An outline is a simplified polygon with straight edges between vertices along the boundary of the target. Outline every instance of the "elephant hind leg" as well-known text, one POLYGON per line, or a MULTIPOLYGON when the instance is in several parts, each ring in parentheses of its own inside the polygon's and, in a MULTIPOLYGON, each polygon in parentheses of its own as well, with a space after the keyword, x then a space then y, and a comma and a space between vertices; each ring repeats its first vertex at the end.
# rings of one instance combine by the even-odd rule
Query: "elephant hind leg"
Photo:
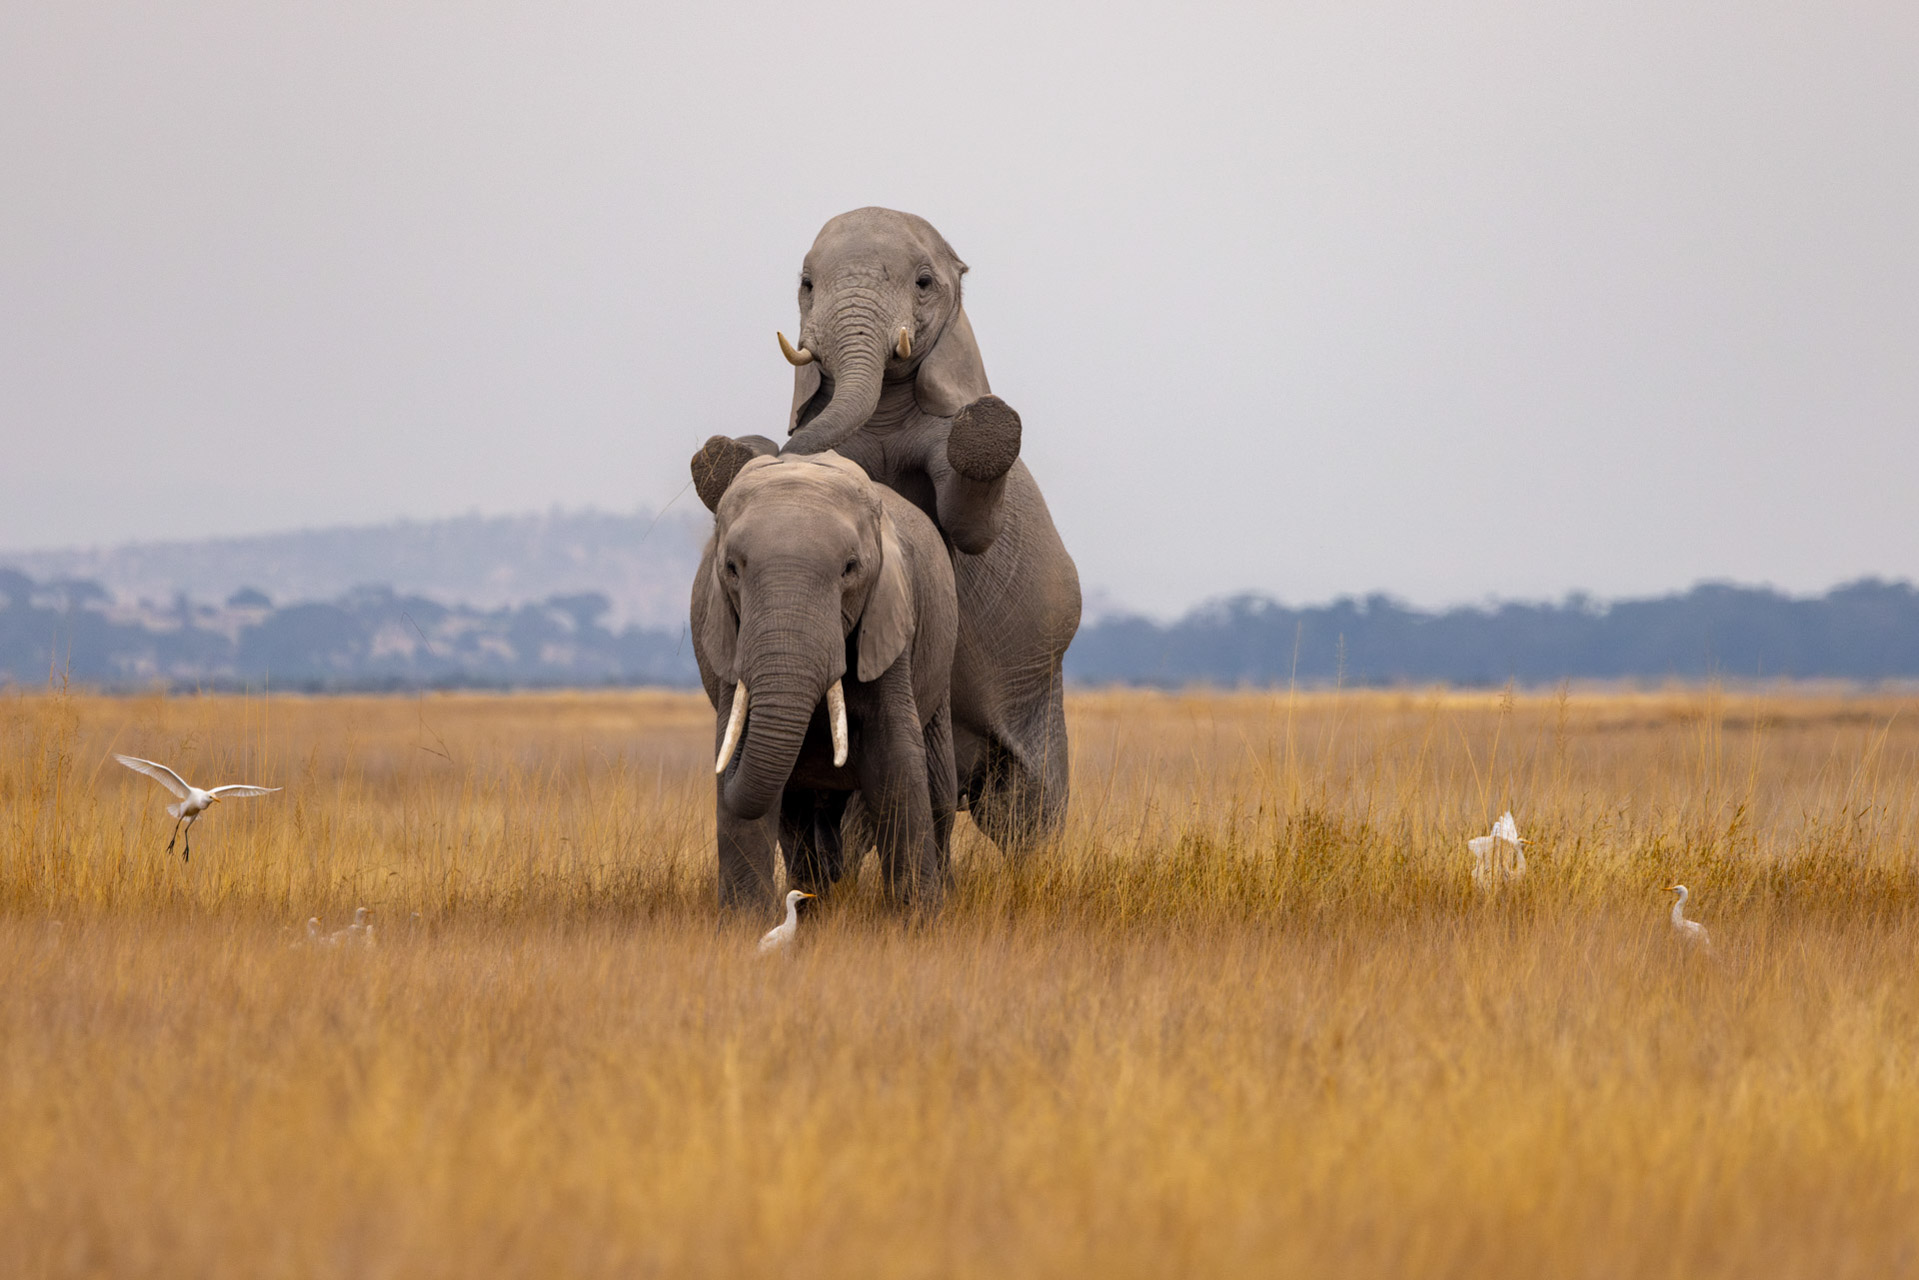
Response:
POLYGON ((1027 768, 1019 758, 997 741, 988 746, 984 768, 975 774, 968 795, 970 813, 976 826, 1008 855, 1022 855, 1030 851, 1056 828, 1064 807, 1064 800, 1049 794, 1044 772, 1027 768))
POLYGON ((933 856, 937 874, 943 883, 951 884, 951 838, 957 807, 957 783, 950 709, 942 709, 924 729, 932 822, 933 856))
POLYGON ((1037 723, 1013 742, 995 737, 986 741, 979 766, 963 786, 975 825, 1009 855, 1023 855, 1059 832, 1064 823, 1070 791, 1068 750, 1061 683, 1056 679, 1047 699, 1034 718, 1037 723))

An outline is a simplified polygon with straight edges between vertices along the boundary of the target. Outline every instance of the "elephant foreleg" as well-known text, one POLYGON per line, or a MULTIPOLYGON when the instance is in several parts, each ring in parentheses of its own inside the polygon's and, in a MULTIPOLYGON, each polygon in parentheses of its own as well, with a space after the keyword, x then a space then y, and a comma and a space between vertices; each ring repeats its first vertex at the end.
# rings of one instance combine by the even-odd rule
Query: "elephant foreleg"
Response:
POLYGON ((842 873, 840 822, 846 803, 846 793, 790 789, 782 798, 780 817, 780 840, 786 863, 789 886, 825 897, 842 873))
POLYGON ((971 555, 983 554, 998 537, 1004 525, 1007 479, 1019 456, 1022 428, 1018 413, 998 397, 989 395, 964 406, 951 422, 943 449, 936 446, 926 460, 927 475, 933 482, 939 527, 959 551, 971 555))
POLYGON ((774 857, 777 844, 780 809, 775 808, 759 819, 741 819, 729 813, 722 801, 717 810, 718 850, 718 897, 721 908, 771 910, 775 902, 774 857))
POLYGON ((878 699, 862 724, 863 749, 855 765, 865 810, 875 833, 889 897, 897 904, 936 909, 943 897, 944 885, 937 859, 925 743, 913 698, 909 660, 903 656, 883 677, 878 699))

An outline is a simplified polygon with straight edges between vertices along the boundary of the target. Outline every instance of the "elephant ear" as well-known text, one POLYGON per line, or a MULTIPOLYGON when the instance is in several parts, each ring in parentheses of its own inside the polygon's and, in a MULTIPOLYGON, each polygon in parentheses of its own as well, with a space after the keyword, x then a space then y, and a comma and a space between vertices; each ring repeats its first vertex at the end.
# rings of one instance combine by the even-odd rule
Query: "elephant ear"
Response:
MULTIPOLYGON (((923 412, 936 417, 952 417, 963 406, 989 393, 990 389, 977 343, 963 305, 956 313, 933 348, 919 366, 915 388, 916 401, 923 412)), ((796 398, 795 416, 803 402, 796 398)))
POLYGON ((915 627, 915 608, 905 550, 891 517, 882 509, 880 520, 881 565, 861 617, 858 647, 858 679, 864 683, 877 679, 900 657, 915 627))
POLYGON ((797 431, 802 424, 802 418, 808 405, 821 391, 822 377, 818 362, 794 368, 794 390, 788 425, 789 436, 797 431))
POLYGON ((719 579, 719 537, 717 532, 709 544, 695 588, 692 615, 698 646, 708 665, 723 684, 730 686, 738 680, 737 646, 739 623, 719 579))

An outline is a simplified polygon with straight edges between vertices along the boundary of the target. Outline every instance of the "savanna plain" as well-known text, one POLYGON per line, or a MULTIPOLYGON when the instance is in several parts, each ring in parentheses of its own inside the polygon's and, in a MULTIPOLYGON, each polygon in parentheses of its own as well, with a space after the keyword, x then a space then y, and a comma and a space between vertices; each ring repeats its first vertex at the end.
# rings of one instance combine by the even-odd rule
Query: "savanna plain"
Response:
POLYGON ((1070 698, 1075 792, 1066 831, 1037 854, 1012 862, 960 821, 951 896, 937 917, 900 919, 879 898, 876 867, 803 924, 792 953, 760 959, 753 943, 775 917, 724 921, 713 904, 712 715, 698 695, 633 693, 365 698, 0 694, 0 1274, 27 1276, 1167 1276, 1176 1275, 1877 1276, 1919 1273, 1919 698, 1785 687, 1614 692, 1079 693, 1070 698), (195 829, 191 862, 165 856, 168 795, 110 760, 115 751, 167 761, 198 784, 256 780, 284 792, 220 805, 195 829), (1480 892, 1465 844, 1509 807, 1530 840, 1525 878, 1480 892), (1710 957, 1674 937, 1665 886, 1678 879, 1714 938, 1710 957), (336 930, 363 904, 375 923, 374 948, 312 946, 306 919, 336 930))

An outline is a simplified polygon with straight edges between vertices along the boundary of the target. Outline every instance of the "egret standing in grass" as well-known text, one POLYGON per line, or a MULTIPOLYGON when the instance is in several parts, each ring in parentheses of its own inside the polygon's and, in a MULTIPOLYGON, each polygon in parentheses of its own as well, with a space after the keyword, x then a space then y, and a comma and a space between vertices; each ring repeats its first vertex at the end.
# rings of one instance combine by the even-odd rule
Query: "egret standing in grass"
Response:
POLYGON ((370 947, 374 946, 374 927, 368 920, 369 911, 365 906, 357 907, 352 922, 343 928, 325 936, 324 945, 337 946, 341 945, 370 947))
POLYGON ((1471 838, 1468 843, 1474 858, 1472 877, 1479 889, 1490 889, 1496 875, 1499 881, 1515 881, 1525 875, 1526 863, 1522 846, 1528 842, 1519 837, 1512 813, 1508 811, 1499 818, 1489 835, 1471 838))
POLYGON ((798 903, 803 899, 815 898, 816 895, 798 890, 791 890, 786 896, 786 915, 784 921, 764 934, 759 943, 758 950, 762 955, 781 950, 791 944, 797 933, 798 913, 798 903))
POLYGON ((190 860, 190 834, 192 826, 205 811, 225 798, 261 796, 282 790, 246 784, 231 784, 205 790, 194 787, 168 767, 153 761, 115 754, 116 761, 159 782, 180 799, 180 803, 167 807, 168 815, 176 817, 176 825, 166 850, 170 855, 185 826, 185 844, 183 850, 183 862, 190 860))
POLYGON ((1682 941, 1709 955, 1712 949, 1708 932, 1701 922, 1687 920, 1684 916, 1684 908, 1689 896, 1688 888, 1682 884, 1669 885, 1666 891, 1677 893, 1677 898, 1671 911, 1671 921, 1676 934, 1682 941))
POLYGON ((374 926, 367 920, 368 908, 361 907, 356 910, 353 922, 342 929, 331 932, 322 932, 319 917, 310 917, 306 926, 308 945, 327 947, 358 946, 370 948, 375 945, 374 926))

